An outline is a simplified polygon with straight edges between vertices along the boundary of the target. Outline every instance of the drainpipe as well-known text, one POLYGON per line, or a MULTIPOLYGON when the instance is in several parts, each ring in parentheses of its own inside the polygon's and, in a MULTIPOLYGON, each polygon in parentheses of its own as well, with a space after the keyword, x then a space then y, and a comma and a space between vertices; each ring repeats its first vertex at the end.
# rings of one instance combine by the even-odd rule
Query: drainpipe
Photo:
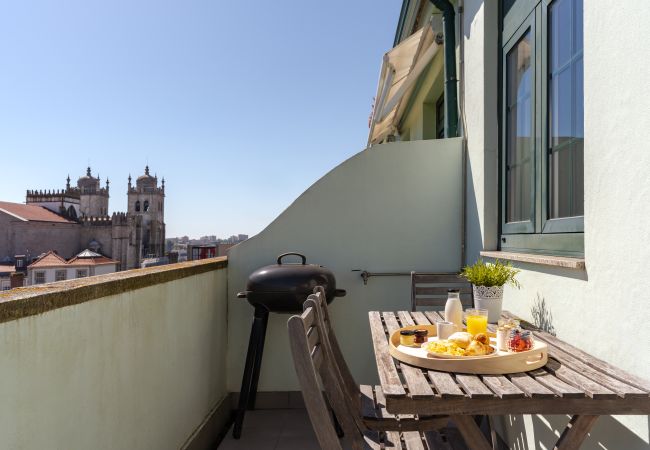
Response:
POLYGON ((447 0, 430 0, 433 5, 443 13, 444 37, 444 43, 445 97, 445 138, 458 137, 458 110, 457 87, 456 62, 455 23, 455 13, 453 5, 447 0))

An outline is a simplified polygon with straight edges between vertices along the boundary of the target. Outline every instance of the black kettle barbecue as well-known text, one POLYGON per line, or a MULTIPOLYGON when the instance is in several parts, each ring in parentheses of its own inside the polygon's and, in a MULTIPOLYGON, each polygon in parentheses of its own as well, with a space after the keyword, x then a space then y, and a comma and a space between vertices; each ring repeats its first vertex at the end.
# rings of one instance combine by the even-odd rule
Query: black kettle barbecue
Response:
POLYGON ((239 439, 241 432, 246 409, 254 408, 269 312, 282 313, 300 313, 304 302, 313 291, 316 286, 321 286, 325 289, 327 304, 331 303, 335 298, 345 296, 346 290, 336 288, 336 281, 332 272, 325 267, 315 264, 307 264, 306 258, 303 254, 291 252, 282 254, 277 259, 277 264, 262 267, 253 272, 249 277, 245 291, 237 294, 237 298, 245 298, 255 309, 238 406, 233 429, 233 437, 239 439), (301 263, 283 263, 282 259, 288 256, 297 256, 301 259, 301 263))
POLYGON ((322 266, 314 264, 306 264, 306 257, 300 253, 283 253, 278 257, 276 265, 265 266, 255 271, 249 276, 246 291, 237 294, 237 298, 246 298, 252 306, 265 308, 268 312, 289 313, 298 313, 302 311, 302 306, 308 295, 312 294, 315 286, 324 286, 328 304, 332 302, 335 297, 343 297, 347 291, 340 289, 336 289, 336 283, 333 273, 328 269, 322 266), (283 264, 282 259, 289 255, 298 256, 303 261, 299 264, 283 264))

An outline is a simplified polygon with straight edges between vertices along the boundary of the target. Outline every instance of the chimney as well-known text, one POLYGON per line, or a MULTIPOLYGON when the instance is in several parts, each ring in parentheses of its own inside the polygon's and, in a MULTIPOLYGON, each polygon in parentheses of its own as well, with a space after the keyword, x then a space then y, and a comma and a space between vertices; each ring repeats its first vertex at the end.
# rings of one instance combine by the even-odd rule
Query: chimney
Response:
POLYGON ((24 273, 22 272, 15 272, 11 274, 10 281, 10 287, 11 289, 24 286, 24 273))

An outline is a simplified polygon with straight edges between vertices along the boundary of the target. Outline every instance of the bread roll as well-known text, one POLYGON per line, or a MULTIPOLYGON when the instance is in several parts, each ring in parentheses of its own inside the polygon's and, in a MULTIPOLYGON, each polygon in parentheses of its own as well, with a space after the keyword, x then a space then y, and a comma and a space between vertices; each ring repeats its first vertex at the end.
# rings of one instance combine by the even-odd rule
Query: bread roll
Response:
POLYGON ((465 351, 465 356, 479 356, 486 355, 491 353, 491 349, 489 345, 486 345, 474 339, 469 345, 465 351))

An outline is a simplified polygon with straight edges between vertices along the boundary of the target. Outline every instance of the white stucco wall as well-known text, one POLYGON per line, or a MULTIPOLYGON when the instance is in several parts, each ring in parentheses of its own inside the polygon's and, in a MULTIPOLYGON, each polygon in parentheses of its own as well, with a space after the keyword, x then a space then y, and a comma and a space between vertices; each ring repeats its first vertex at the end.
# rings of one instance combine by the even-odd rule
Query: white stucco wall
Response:
MULTIPOLYGON (((458 271, 460 260, 461 140, 453 139, 382 144, 363 151, 341 164, 314 184, 260 234, 232 248, 229 253, 229 299, 228 390, 239 391, 253 312, 253 308, 244 300, 235 298, 236 293, 245 289, 247 276, 259 267, 275 263, 277 255, 289 251, 305 253, 309 262, 322 264, 334 271, 338 287, 346 289, 348 294, 332 303, 333 322, 343 344, 346 358, 359 382, 368 383, 375 382, 377 377, 367 318, 368 311, 406 309, 410 308, 410 282, 409 277, 371 278, 366 287, 355 268, 372 272, 417 271, 458 271)), ((259 391, 277 391, 298 390, 288 344, 286 323, 289 315, 271 314, 259 386, 259 391)))
POLYGON ((498 110, 497 104, 498 92, 498 2, 485 2, 481 0, 465 0, 462 18, 461 38, 464 49, 461 53, 464 63, 460 73, 464 79, 459 97, 462 105, 461 114, 467 145, 467 187, 466 258, 469 263, 475 261, 482 249, 497 249, 498 235, 498 110))
POLYGON ((226 269, 222 269, 50 311, 43 314, 0 324, 0 449, 179 449, 208 414, 226 396, 226 269))
MULTIPOLYGON (((650 201, 650 151, 650 85, 647 80, 650 69, 650 54, 647 43, 650 39, 650 9, 646 0, 635 0, 617 3, 601 0, 584 1, 585 121, 585 245, 586 271, 577 271, 527 264, 516 264, 523 270, 519 277, 523 286, 522 290, 506 289, 504 307, 531 321, 531 309, 544 300, 557 335, 592 354, 650 380, 650 352, 639 350, 637 337, 650 333, 650 281, 645 264, 650 260, 650 201)), ((487 138, 497 126, 488 119, 497 117, 496 97, 489 95, 487 80, 496 74, 496 66, 489 60, 498 56, 488 50, 497 40, 486 30, 491 1, 465 0, 466 106, 470 177, 468 208, 468 258, 472 262, 481 246, 491 250, 496 244, 496 229, 492 226, 498 206, 494 191, 497 187, 492 154, 494 138, 487 138)), ((601 417, 582 449, 649 450, 649 420, 647 416, 601 417)), ((562 429, 569 418, 528 416, 503 419, 509 426, 504 429, 513 448, 547 448, 556 438, 554 432, 562 429)))

